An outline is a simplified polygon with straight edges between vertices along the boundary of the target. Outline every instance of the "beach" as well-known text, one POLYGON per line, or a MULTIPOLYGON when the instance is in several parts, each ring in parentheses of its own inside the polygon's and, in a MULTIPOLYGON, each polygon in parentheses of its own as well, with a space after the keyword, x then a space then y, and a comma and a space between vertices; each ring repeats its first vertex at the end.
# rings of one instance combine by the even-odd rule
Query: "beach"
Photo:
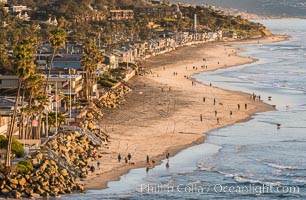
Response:
POLYGON ((99 189, 106 188, 109 181, 118 180, 121 175, 126 173, 133 168, 145 167, 147 154, 157 164, 163 159, 168 151, 171 157, 181 150, 193 145, 201 143, 205 140, 205 133, 228 125, 247 120, 256 113, 272 110, 273 107, 258 100, 250 100, 250 94, 230 91, 207 85, 201 84, 192 79, 192 75, 203 72, 254 62, 256 59, 240 57, 235 54, 240 50, 231 46, 238 43, 266 43, 284 40, 286 36, 272 36, 267 38, 233 42, 217 42, 194 45, 181 48, 171 52, 148 59, 143 65, 147 73, 142 76, 136 76, 129 81, 132 90, 126 97, 125 103, 116 109, 105 110, 100 124, 111 135, 108 149, 102 150, 101 169, 96 170, 94 174, 90 173, 84 185, 89 189, 99 189), (124 161, 129 152, 132 157, 127 165, 124 161), (121 153, 122 161, 118 162, 118 153, 121 153))

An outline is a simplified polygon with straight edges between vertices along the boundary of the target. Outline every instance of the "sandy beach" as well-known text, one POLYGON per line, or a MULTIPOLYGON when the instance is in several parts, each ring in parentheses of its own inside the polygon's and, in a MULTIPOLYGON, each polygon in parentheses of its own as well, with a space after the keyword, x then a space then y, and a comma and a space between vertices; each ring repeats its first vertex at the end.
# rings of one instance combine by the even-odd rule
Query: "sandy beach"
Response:
POLYGON ((272 36, 267 38, 232 42, 216 42, 183 47, 169 53, 150 58, 144 63, 144 67, 148 73, 142 76, 136 76, 129 81, 132 91, 127 95, 125 103, 118 108, 104 111, 105 115, 101 121, 101 126, 109 132, 110 136, 109 148, 102 151, 101 167, 94 174, 90 173, 84 185, 89 189, 101 189, 107 187, 107 182, 119 179, 120 175, 127 173, 131 168, 147 167, 146 159, 147 155, 158 164, 165 156, 168 151, 172 157, 181 150, 193 145, 201 143, 205 140, 205 133, 212 130, 249 119, 254 114, 273 109, 273 107, 258 100, 250 100, 250 94, 224 90, 213 86, 200 84, 190 77, 194 74, 253 62, 257 60, 237 56, 238 49, 230 46, 239 43, 266 43, 284 40, 286 36, 272 36), (129 152, 132 157, 130 163, 125 164, 125 159, 129 152), (119 152, 123 158, 120 163, 117 159, 119 152))

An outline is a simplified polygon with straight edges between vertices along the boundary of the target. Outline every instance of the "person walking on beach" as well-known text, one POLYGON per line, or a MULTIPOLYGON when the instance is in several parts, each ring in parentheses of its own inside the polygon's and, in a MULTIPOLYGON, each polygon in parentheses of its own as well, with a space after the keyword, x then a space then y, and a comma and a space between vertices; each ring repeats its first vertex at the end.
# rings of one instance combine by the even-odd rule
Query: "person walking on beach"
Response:
POLYGON ((129 163, 128 162, 128 160, 126 156, 125 158, 125 164, 129 163))
POLYGON ((207 98, 203 97, 203 101, 205 104, 206 99, 207 98))
POLYGON ((132 157, 130 153, 129 152, 127 158, 128 156, 128 161, 129 163, 132 157))
POLYGON ((232 112, 231 110, 230 112, 230 117, 231 117, 233 113, 232 112))
POLYGON ((217 124, 219 124, 219 116, 217 119, 217 124))
POLYGON ((166 154, 166 159, 168 159, 169 161, 170 153, 168 151, 166 154))
POLYGON ((200 121, 203 121, 202 116, 202 114, 200 114, 200 121))
POLYGON ((91 164, 90 170, 93 174, 95 170, 95 167, 92 165, 91 164))
POLYGON ((238 104, 238 110, 240 110, 240 104, 238 104))
POLYGON ((245 104, 245 110, 247 110, 247 104, 245 104))
POLYGON ((215 110, 215 118, 217 115, 217 110, 215 110))
POLYGON ((216 101, 214 97, 214 104, 212 105, 215 105, 216 101))
POLYGON ((100 169, 100 164, 101 164, 99 159, 97 163, 97 168, 100 169))
POLYGON ((118 155, 118 162, 121 162, 121 157, 122 159, 120 152, 118 155))
POLYGON ((149 156, 148 154, 146 158, 147 164, 149 164, 150 160, 149 156))

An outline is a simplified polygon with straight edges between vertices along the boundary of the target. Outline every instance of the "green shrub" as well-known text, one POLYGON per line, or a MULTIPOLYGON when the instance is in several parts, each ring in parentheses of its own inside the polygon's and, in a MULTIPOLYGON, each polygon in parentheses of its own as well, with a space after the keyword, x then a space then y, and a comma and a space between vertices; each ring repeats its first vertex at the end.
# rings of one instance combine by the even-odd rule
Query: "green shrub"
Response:
POLYGON ((24 165, 29 171, 33 171, 34 170, 33 166, 31 162, 27 160, 23 160, 25 161, 21 161, 17 164, 24 165))
POLYGON ((7 147, 7 139, 4 135, 0 135, 0 149, 6 149, 7 147))
POLYGON ((15 165, 15 166, 17 170, 20 174, 27 174, 29 171, 26 166, 19 164, 15 165))
MULTIPOLYGON (((15 153, 17 157, 22 157, 25 152, 25 151, 22 144, 19 142, 13 139, 12 143, 12 147, 11 148, 13 153, 15 153)), ((6 149, 8 144, 8 139, 5 137, 1 135, 0 138, 0 149, 6 149)))
POLYGON ((14 152, 18 158, 22 157, 24 155, 25 151, 23 145, 19 142, 15 140, 13 140, 12 145, 12 152, 14 152))
POLYGON ((110 79, 106 80, 108 81, 115 84, 118 83, 118 80, 114 79, 110 79))
POLYGON ((110 87, 114 86, 114 83, 111 82, 107 80, 100 80, 99 83, 102 87, 110 87))

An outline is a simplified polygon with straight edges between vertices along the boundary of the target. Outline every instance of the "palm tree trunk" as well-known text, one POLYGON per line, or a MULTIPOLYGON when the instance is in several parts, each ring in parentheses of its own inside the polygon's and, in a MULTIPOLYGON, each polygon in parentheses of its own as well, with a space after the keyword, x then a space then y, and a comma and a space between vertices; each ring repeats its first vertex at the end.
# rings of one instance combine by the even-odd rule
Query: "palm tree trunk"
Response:
MULTIPOLYGON (((28 112, 30 112, 32 104, 33 93, 33 89, 31 89, 29 99, 28 112)), ((27 135, 28 136, 30 133, 28 132, 32 130, 30 129, 29 131, 29 122, 27 121, 25 129, 25 138, 28 139, 27 135)))
POLYGON ((87 71, 86 74, 86 98, 88 101, 89 97, 89 71, 87 71))
MULTIPOLYGON (((24 114, 24 110, 22 109, 20 114, 19 127, 19 139, 25 139, 22 137, 24 137, 23 133, 24 127, 24 117, 25 119, 24 114)), ((23 92, 21 106, 23 108, 24 104, 25 100, 24 102, 25 92, 25 88, 28 86, 25 86, 23 92)))
POLYGON ((6 157, 5 165, 8 169, 11 165, 11 161, 10 157, 11 153, 11 149, 13 137, 13 133, 14 129, 15 121, 17 114, 18 105, 20 93, 22 82, 22 77, 19 77, 18 83, 18 87, 17 94, 15 100, 15 102, 13 114, 11 118, 11 121, 9 129, 8 140, 8 144, 7 148, 6 157))
POLYGON ((38 124, 36 132, 34 139, 40 139, 41 130, 42 124, 42 112, 44 111, 41 111, 40 115, 39 113, 38 124))

